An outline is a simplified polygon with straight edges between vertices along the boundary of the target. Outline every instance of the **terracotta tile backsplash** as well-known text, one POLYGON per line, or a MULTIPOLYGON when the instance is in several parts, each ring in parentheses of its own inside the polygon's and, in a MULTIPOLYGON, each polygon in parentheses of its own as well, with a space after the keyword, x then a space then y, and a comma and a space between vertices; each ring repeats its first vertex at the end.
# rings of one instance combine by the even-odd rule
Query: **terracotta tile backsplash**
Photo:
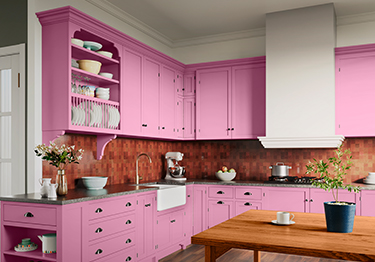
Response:
MULTIPOLYGON (((306 170, 305 166, 309 160, 327 158, 334 155, 333 149, 264 149, 258 140, 217 141, 188 141, 184 142, 118 138, 112 141, 106 146, 103 158, 96 161, 96 136, 67 134, 55 140, 56 144, 74 145, 85 150, 82 161, 78 164, 72 164, 67 167, 66 172, 68 179, 69 188, 74 188, 75 179, 85 176, 109 176, 108 184, 135 183, 136 156, 143 152, 149 154, 152 159, 151 165, 146 157, 141 157, 139 161, 139 173, 143 178, 143 182, 164 178, 166 171, 165 153, 171 151, 179 151, 184 153, 184 159, 179 163, 186 168, 186 178, 200 178, 215 179, 215 172, 223 165, 236 169, 237 173, 235 180, 266 180, 271 173, 269 166, 278 162, 283 162, 287 165, 291 166, 290 175, 303 176, 306 170)), ((353 166, 347 178, 348 182, 353 182, 366 176, 368 172, 375 171, 375 138, 347 138, 344 143, 344 147, 351 149, 353 157, 353 166)), ((50 177, 54 180, 57 172, 56 168, 43 161, 43 177, 50 177)))

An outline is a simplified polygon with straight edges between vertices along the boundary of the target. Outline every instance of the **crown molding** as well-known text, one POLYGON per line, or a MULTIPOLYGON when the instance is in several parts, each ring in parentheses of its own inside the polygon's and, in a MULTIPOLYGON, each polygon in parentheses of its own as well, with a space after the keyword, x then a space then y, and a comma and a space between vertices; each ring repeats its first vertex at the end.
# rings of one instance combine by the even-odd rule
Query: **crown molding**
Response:
POLYGON ((369 13, 365 13, 353 15, 341 16, 336 18, 336 22, 337 26, 347 25, 361 23, 370 22, 374 22, 375 20, 375 12, 367 12, 369 13))
POLYGON ((345 138, 344 136, 338 135, 333 136, 309 137, 257 137, 262 144, 264 148, 336 148, 341 145, 345 138))

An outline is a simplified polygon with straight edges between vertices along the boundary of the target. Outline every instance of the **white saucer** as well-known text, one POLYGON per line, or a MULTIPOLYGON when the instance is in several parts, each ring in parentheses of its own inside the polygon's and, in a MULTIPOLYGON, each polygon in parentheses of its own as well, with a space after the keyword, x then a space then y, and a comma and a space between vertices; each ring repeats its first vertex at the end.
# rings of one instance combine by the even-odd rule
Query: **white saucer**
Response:
POLYGON ((366 184, 375 185, 375 181, 369 181, 366 179, 364 179, 364 183, 366 184))
POLYGON ((278 223, 277 220, 273 220, 272 223, 278 225, 283 225, 283 226, 287 225, 291 225, 295 224, 295 221, 290 221, 290 223, 288 224, 278 223))

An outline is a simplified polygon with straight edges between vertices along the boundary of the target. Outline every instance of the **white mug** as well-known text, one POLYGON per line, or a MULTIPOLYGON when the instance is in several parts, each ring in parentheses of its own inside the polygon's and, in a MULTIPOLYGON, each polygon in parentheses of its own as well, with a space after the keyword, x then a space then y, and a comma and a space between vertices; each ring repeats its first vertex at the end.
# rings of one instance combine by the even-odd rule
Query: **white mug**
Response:
POLYGON ((277 223, 282 224, 290 224, 290 223, 294 218, 294 214, 286 212, 277 212, 277 223))

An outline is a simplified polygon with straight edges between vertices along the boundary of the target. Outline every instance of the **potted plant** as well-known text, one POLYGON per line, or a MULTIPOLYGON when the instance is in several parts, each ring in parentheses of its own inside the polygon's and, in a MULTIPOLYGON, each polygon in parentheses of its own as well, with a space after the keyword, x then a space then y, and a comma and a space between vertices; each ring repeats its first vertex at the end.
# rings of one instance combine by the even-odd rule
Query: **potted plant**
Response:
POLYGON ((352 157, 350 149, 343 150, 343 144, 335 150, 336 156, 328 158, 328 161, 319 160, 313 159, 313 162, 310 161, 306 166, 307 170, 306 174, 310 174, 312 173, 319 174, 319 179, 313 181, 313 185, 328 191, 332 191, 334 201, 324 202, 324 207, 327 227, 327 231, 332 232, 348 233, 352 232, 355 214, 356 204, 339 200, 339 189, 344 189, 358 193, 361 188, 348 184, 344 184, 344 179, 352 165, 352 157))

